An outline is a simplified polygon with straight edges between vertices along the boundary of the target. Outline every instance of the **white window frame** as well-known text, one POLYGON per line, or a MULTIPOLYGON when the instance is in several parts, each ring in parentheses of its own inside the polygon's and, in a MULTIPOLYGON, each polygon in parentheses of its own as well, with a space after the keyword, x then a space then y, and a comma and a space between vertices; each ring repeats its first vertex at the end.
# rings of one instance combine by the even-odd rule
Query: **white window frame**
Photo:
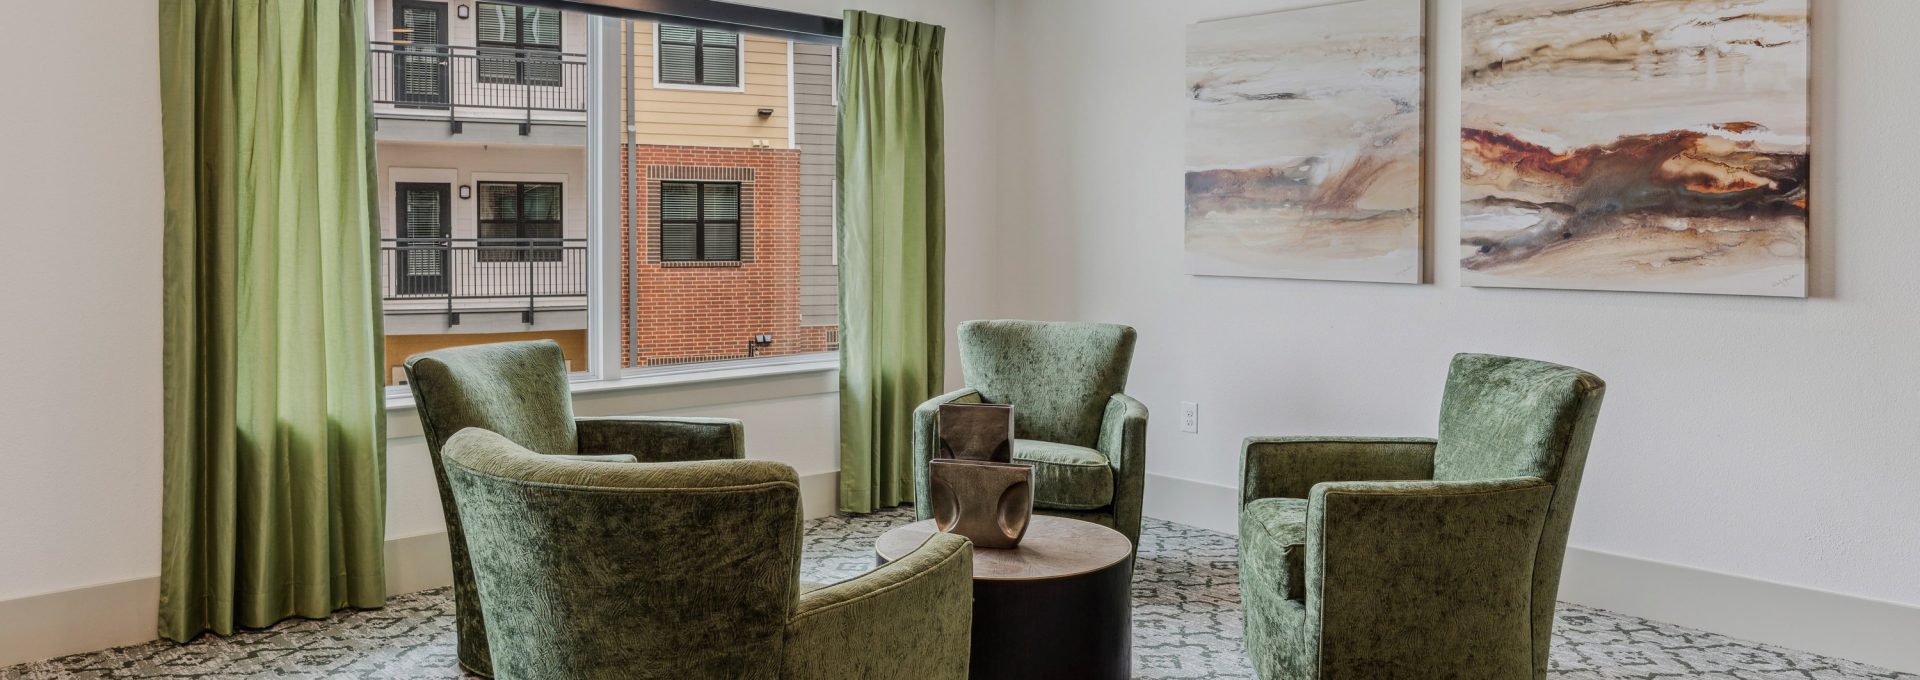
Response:
POLYGON ((747 77, 745 55, 747 51, 748 34, 735 31, 739 38, 739 45, 736 51, 738 84, 734 86, 720 86, 662 82, 660 78, 660 22, 654 22, 651 47, 652 49, 651 66, 653 85, 654 89, 683 90, 734 93, 742 93, 746 91, 747 77))
MULTIPOLYGON (((589 260, 587 350, 589 370, 570 373, 570 390, 575 394, 667 388, 676 386, 838 371, 839 353, 831 351, 656 367, 628 368, 620 360, 628 340, 622 327, 619 294, 627 273, 622 266, 620 145, 625 142, 621 130, 622 104, 620 20, 589 14, 587 28, 589 122, 587 128, 586 171, 580 190, 586 191, 586 236, 594 254, 589 260)), ((409 411, 415 406, 409 386, 395 386, 386 390, 386 406, 389 411, 409 411)), ((521 177, 542 178, 554 175, 484 172, 467 179, 521 177)), ((669 86, 665 89, 729 90, 710 86, 669 86)), ((746 36, 742 34, 742 86, 735 91, 744 91, 745 79, 744 61, 746 36)))

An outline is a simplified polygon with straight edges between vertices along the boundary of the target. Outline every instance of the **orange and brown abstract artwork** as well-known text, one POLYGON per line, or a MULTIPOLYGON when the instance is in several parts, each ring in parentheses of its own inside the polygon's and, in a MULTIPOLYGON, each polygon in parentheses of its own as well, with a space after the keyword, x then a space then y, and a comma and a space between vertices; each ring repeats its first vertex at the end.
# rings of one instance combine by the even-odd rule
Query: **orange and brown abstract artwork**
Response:
POLYGON ((1463 10, 1461 282, 1471 286, 1614 290, 1805 297, 1809 218, 1809 0, 1465 0, 1463 10))

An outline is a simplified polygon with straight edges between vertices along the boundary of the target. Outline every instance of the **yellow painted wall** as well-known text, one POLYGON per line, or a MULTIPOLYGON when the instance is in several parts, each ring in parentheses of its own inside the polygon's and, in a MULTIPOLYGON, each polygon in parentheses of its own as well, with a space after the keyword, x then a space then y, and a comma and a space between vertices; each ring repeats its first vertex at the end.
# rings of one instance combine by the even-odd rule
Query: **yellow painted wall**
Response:
POLYGON ((788 44, 783 41, 744 35, 743 92, 654 86, 654 23, 635 21, 633 86, 635 90, 638 143, 732 147, 754 147, 754 140, 764 140, 772 148, 789 148, 788 118, 790 114, 788 75, 788 44), (761 119, 756 110, 763 108, 773 108, 773 116, 761 119))

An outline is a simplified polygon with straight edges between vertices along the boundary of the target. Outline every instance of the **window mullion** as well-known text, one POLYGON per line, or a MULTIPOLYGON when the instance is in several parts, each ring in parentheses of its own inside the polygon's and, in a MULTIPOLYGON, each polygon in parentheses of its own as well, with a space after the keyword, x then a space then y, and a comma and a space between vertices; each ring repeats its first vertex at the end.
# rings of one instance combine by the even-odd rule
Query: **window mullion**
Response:
POLYGON ((702 85, 706 83, 704 71, 704 31, 695 28, 693 49, 694 63, 694 84, 702 85))
POLYGON ((695 260, 703 262, 708 261, 708 254, 706 249, 705 238, 706 220, 705 211, 707 184, 701 183, 696 185, 695 197, 696 201, 696 208, 694 229, 695 235, 695 260))

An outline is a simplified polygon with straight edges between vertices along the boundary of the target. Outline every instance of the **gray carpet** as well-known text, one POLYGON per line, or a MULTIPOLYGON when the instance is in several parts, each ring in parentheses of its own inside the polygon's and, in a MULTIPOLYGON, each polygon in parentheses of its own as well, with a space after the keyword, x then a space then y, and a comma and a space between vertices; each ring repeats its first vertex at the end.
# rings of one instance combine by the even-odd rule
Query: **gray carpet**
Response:
MULTIPOLYGON (((395 597, 385 609, 344 614, 325 621, 297 621, 224 639, 208 638, 186 645, 158 642, 1 669, 0 680, 52 678, 244 678, 458 678, 451 623, 452 605, 449 593, 442 589, 395 597)), ((1138 678, 1252 678, 1241 648, 1234 537, 1149 518, 1145 527, 1134 583, 1134 673, 1138 678)), ((1561 606, 1550 675, 1556 680, 1652 680, 1669 678, 1835 680, 1920 680, 1918 676, 1738 640, 1573 605, 1561 606)), ((827 582, 854 577, 872 568, 871 543, 886 529, 910 519, 904 511, 833 517, 810 521, 803 573, 805 580, 827 582)))

